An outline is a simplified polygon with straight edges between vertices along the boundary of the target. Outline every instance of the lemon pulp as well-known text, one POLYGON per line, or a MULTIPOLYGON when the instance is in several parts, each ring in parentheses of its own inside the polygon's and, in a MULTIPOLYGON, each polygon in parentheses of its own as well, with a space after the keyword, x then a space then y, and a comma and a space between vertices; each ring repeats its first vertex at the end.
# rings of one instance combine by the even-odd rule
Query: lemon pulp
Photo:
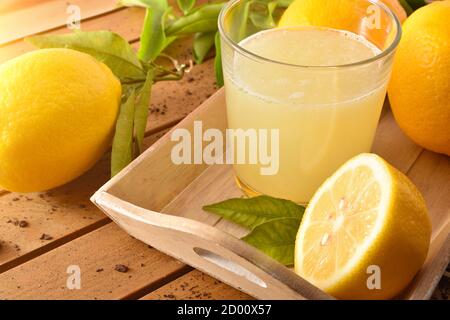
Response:
POLYGON ((321 186, 310 202, 297 235, 295 269, 297 273, 317 286, 339 298, 391 298, 400 292, 408 284, 424 262, 428 249, 431 231, 431 226, 424 200, 418 191, 408 178, 376 155, 364 154, 354 158, 345 164, 321 186), (371 267, 380 268, 381 288, 371 288, 368 284, 371 267))

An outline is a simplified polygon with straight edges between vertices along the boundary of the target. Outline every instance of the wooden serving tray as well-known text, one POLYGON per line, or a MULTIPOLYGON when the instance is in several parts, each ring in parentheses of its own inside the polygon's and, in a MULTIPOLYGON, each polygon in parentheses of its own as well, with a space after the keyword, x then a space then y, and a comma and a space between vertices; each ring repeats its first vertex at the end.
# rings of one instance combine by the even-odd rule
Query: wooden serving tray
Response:
MULTIPOLYGON (((242 195, 235 183, 231 165, 174 165, 169 154, 176 142, 171 142, 170 133, 177 128, 184 128, 192 132, 194 121, 199 120, 203 121, 203 130, 209 128, 226 129, 226 113, 224 91, 220 90, 168 133, 125 169, 95 193, 91 200, 122 228, 132 236, 258 299, 330 299, 331 297, 298 276, 292 271, 239 239, 246 234, 246 230, 213 214, 209 214, 201 209, 203 205, 242 195)), ((434 201, 430 213, 433 226, 432 242, 427 260, 422 269, 400 298, 407 299, 429 299, 449 262, 450 254, 450 222, 449 195, 434 195, 428 191, 424 195, 427 201, 434 201)), ((445 175, 450 175, 450 162, 448 158, 436 155, 440 161, 429 161, 428 165, 414 166, 423 151, 403 135, 394 122, 391 112, 386 106, 383 112, 374 145, 374 151, 406 173, 413 167, 416 178, 420 169, 425 177, 437 166, 444 167, 445 175)), ((448 190, 450 181, 444 177, 444 189, 440 186, 437 191, 448 190)))

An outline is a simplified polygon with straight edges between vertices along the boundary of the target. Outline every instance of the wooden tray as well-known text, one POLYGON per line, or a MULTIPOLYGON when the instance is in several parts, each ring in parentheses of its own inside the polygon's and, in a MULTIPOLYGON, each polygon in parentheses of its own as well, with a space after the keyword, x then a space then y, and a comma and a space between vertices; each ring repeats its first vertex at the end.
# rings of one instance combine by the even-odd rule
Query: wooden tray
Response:
MULTIPOLYGON (((100 189, 91 199, 94 203, 122 228, 132 236, 258 299, 327 299, 331 298, 320 290, 298 276, 293 272, 256 249, 239 240, 247 231, 215 215, 202 211, 202 206, 242 194, 235 184, 231 167, 227 165, 174 165, 170 159, 171 150, 175 143, 171 141, 169 132, 130 165, 100 189)), ((450 259, 450 211, 447 206, 446 210, 432 210, 433 235, 429 255, 424 266, 401 298, 410 299, 429 299, 444 271, 450 259)), ((390 162, 407 161, 405 153, 412 148, 417 148, 403 136, 396 126, 389 109, 385 108, 374 146, 376 152, 390 161, 394 153, 398 153, 399 159, 390 162)), ((194 120, 203 120, 203 130, 210 128, 226 129, 226 116, 224 92, 220 90, 174 128, 184 128, 192 132, 194 120)), ((409 170, 405 167, 399 169, 404 171, 409 170)), ((448 203, 447 198, 440 200, 448 203)))

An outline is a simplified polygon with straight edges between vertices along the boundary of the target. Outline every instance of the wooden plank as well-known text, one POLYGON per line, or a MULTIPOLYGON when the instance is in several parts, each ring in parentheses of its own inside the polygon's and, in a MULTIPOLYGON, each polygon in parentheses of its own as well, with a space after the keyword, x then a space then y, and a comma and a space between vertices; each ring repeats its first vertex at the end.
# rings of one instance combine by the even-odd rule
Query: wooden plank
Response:
POLYGON ((216 203, 231 198, 240 197, 242 193, 236 186, 231 166, 218 165, 209 167, 175 198, 168 205, 163 208, 162 212, 168 214, 187 218, 199 221, 205 224, 214 225, 220 220, 220 216, 203 211, 202 207, 207 204, 216 203), (219 193, 216 192, 218 185, 222 191, 219 193), (200 198, 198 195, 202 195, 200 198))
POLYGON ((47 0, 3 0, 0 4, 0 14, 2 14, 26 8, 26 7, 33 6, 41 3, 49 1, 47 0))
POLYGON ((447 156, 438 154, 428 151, 424 151, 417 160, 409 172, 408 175, 422 193, 426 201, 429 211, 433 213, 432 216, 433 233, 437 232, 436 226, 442 225, 444 221, 450 217, 450 158, 447 156))
MULTIPOLYGON (((437 154, 429 151, 424 151, 417 160, 408 173, 409 178, 414 182, 424 197, 431 217, 432 227, 432 237, 433 241, 429 251, 427 260, 422 270, 416 277, 417 286, 424 284, 430 285, 439 281, 439 277, 434 276, 437 273, 442 273, 445 269, 450 257, 450 163, 450 158, 444 155, 437 154)), ((439 297, 442 296, 438 287, 434 295, 439 297)), ((447 281, 444 275, 443 281, 447 281)), ((450 299, 447 295, 444 299, 450 299)), ((412 298, 416 297, 413 294, 412 298)))
POLYGON ((12 193, 0 197, 0 239, 3 243, 0 252, 0 272, 4 271, 36 256, 95 228, 105 223, 105 216, 89 203, 89 196, 108 179, 108 160, 106 156, 104 159, 85 175, 78 179, 64 186, 45 193, 33 194, 20 194, 12 193), (16 224, 20 221, 26 222, 26 227, 21 227, 16 224), (52 239, 45 240, 41 239, 43 234, 49 235, 52 239))
POLYGON ((180 81, 160 82, 154 85, 152 93, 149 119, 146 128, 148 133, 153 133, 172 126, 180 121, 214 93, 218 89, 215 85, 215 80, 213 64, 213 60, 208 60, 202 64, 194 66, 189 74, 188 74, 180 81))
POLYGON ((143 300, 222 300, 249 300, 254 298, 245 294, 197 270, 194 270, 186 274, 169 283, 141 298, 143 300))
POLYGON ((125 233, 114 224, 111 223, 101 228, 64 245, 0 275, 0 299, 119 299, 139 297, 172 280, 192 269, 132 238, 125 233), (66 285, 69 275, 67 270, 69 266, 78 266, 80 270, 81 290, 70 290, 66 285), (130 269, 125 274, 116 270, 116 265, 123 265, 130 269))
POLYGON ((73 11, 68 11, 69 6, 78 6, 81 21, 117 9, 117 0, 87 1, 89 0, 72 0, 69 2, 57 0, 35 1, 27 4, 22 0, 14 6, 9 6, 9 9, 5 6, 3 11, 9 11, 0 15, 0 45, 24 38, 29 35, 43 32, 55 28, 67 25, 68 19, 73 13, 73 11), (19 23, 25 21, 27 23, 19 23))
MULTIPOLYGON (((119 34, 130 42, 136 42, 139 38, 142 25, 145 14, 145 10, 141 8, 132 7, 134 8, 124 8, 99 17, 82 22, 81 26, 83 31, 108 30, 119 34)), ((25 53, 37 49, 24 41, 18 41, 7 45, 0 46, 0 64, 10 59, 25 53)), ((67 28, 64 27, 44 33, 47 34, 62 34, 70 32, 67 28)))
POLYGON ((391 111, 388 110, 378 126, 372 152, 379 154, 387 161, 402 172, 406 173, 411 167, 416 160, 422 150, 422 148, 417 145, 408 138, 401 130, 396 123, 391 111))

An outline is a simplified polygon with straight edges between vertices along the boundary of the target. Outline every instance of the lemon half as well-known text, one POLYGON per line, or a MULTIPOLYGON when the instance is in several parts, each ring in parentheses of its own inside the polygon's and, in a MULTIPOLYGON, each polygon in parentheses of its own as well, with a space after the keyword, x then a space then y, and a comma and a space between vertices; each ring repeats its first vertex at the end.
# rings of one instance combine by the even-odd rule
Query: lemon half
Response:
POLYGON ((296 239, 295 258, 295 270, 299 275, 335 297, 346 299, 382 299, 391 298, 400 293, 408 284, 421 267, 427 255, 431 233, 431 225, 425 202, 421 194, 408 178, 377 155, 371 154, 362 154, 348 161, 322 185, 312 199, 306 211, 296 239), (376 282, 372 276, 379 277, 376 282))

